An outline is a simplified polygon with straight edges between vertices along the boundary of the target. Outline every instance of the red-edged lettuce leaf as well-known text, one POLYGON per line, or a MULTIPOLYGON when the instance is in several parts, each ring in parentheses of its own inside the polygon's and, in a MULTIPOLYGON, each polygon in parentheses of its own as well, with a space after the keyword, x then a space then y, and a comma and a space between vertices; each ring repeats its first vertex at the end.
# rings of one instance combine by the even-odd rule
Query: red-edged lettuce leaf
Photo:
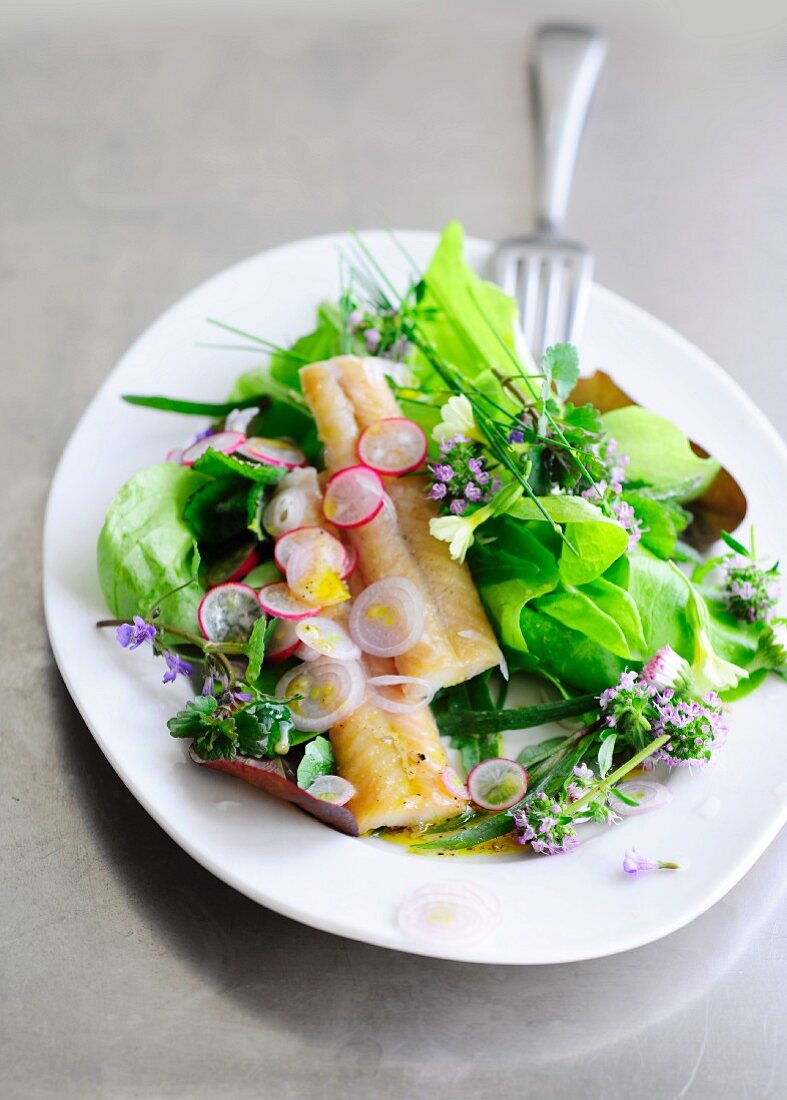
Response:
POLYGON ((217 759, 211 760, 202 759, 191 747, 188 754, 194 763, 234 776, 277 798, 295 804, 309 814, 345 834, 351 836, 359 836, 359 826, 354 816, 345 806, 341 806, 313 797, 284 775, 281 763, 277 760, 261 760, 238 756, 232 760, 217 759))

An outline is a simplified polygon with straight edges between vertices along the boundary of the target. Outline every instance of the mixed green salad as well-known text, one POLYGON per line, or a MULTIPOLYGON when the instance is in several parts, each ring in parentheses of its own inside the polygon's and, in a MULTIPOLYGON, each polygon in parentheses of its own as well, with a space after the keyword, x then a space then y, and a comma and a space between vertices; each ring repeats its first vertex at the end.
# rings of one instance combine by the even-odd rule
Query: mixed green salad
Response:
MULTIPOLYGON (((515 301, 476 274, 463 257, 463 228, 456 222, 445 228, 429 266, 398 289, 357 235, 343 253, 341 297, 319 305, 314 329, 286 349, 216 321, 263 361, 238 377, 224 402, 129 394, 127 402, 200 420, 200 433, 166 460, 137 473, 113 499, 98 544, 98 573, 119 642, 128 648, 149 647, 166 662, 165 683, 182 676, 194 683, 195 696, 168 723, 171 735, 189 739, 194 761, 231 772, 299 805, 348 833, 357 832, 351 791, 338 773, 329 730, 299 720, 299 698, 276 689, 303 650, 288 604, 245 597, 284 583, 273 504, 299 471, 323 469, 323 447, 301 384, 300 368, 346 354, 387 361, 388 380, 403 416, 422 432, 429 450, 417 468, 399 476, 417 478, 434 509, 428 534, 468 567, 504 657, 500 668, 438 691, 428 701, 440 732, 459 753, 463 774, 445 778, 460 800, 451 819, 424 823, 412 845, 426 851, 473 848, 508 835, 537 853, 554 854, 575 847, 577 822, 606 821, 655 808, 667 800, 660 777, 673 767, 701 767, 714 759, 726 736, 729 705, 761 685, 770 672, 785 678, 785 651, 777 636, 778 563, 760 557, 752 533, 734 535, 745 518, 746 500, 734 478, 672 423, 639 406, 603 372, 582 378, 576 347, 551 346, 537 364, 522 343, 515 301), (507 760, 503 734, 559 720, 564 727, 507 760), (523 707, 505 706, 509 676, 541 681, 546 701, 523 707)), ((349 555, 336 574, 351 587, 349 555)), ((631 856, 627 870, 651 869, 631 856)))

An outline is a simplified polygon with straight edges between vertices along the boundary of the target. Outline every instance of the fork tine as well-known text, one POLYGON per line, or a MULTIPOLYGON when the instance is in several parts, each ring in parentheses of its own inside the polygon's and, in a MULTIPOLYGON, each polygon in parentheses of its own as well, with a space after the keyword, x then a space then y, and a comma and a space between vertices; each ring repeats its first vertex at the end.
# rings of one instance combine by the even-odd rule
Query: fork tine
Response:
POLYGON ((593 273, 594 261, 591 253, 585 252, 573 264, 569 265, 571 277, 570 287, 567 302, 565 329, 567 342, 574 342, 583 325, 593 273))
POLYGON ((519 305, 523 333, 528 346, 532 348, 532 343, 536 334, 536 326, 544 257, 538 252, 521 255, 520 266, 520 280, 517 297, 519 305))
POLYGON ((545 296, 543 308, 543 323, 540 335, 540 344, 534 352, 538 360, 548 347, 562 337, 560 322, 563 315, 563 298, 565 263, 564 258, 560 256, 553 256, 550 261, 546 278, 541 280, 545 296))

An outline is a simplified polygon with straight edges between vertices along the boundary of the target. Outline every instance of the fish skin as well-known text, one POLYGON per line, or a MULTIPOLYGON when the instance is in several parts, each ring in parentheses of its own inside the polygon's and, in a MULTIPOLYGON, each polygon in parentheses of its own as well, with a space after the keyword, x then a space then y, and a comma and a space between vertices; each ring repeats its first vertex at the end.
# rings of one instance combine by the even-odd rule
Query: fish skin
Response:
MULTIPOLYGON (((469 679, 500 664, 502 655, 483 608, 468 567, 452 558, 447 544, 433 538, 429 532, 429 521, 439 515, 438 507, 426 497, 427 479, 408 476, 404 478, 385 478, 386 490, 394 503, 402 536, 422 575, 429 579, 429 589, 440 620, 463 674, 460 680, 469 679)), ((379 419, 403 416, 402 411, 387 381, 384 362, 344 355, 333 361, 340 386, 354 407, 357 424, 361 431, 379 419)))

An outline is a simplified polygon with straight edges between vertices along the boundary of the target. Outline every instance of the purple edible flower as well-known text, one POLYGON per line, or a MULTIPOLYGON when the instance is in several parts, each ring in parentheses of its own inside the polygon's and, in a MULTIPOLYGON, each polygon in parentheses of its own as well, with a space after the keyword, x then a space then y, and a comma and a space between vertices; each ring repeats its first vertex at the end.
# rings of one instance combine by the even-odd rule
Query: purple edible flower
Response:
POLYGON ((433 500, 438 500, 444 498, 447 492, 446 484, 438 481, 432 485, 428 493, 429 498, 433 500))
POLYGON ((723 588, 727 607, 737 618, 750 622, 768 622, 772 608, 777 604, 781 589, 776 566, 767 571, 758 566, 754 560, 735 555, 726 562, 726 578, 723 588))
POLYGON ((629 534, 628 550, 632 549, 639 542, 643 532, 642 522, 638 519, 632 506, 623 500, 613 503, 613 511, 619 522, 629 534))
POLYGON ((481 500, 482 494, 481 490, 474 482, 470 481, 466 486, 464 492, 467 499, 472 502, 477 502, 481 500))
POLYGON ((167 670, 163 677, 163 683, 173 683, 179 674, 185 677, 190 677, 192 673, 192 665, 188 662, 183 660, 176 654, 169 651, 165 651, 164 656, 167 666, 167 670))
POLYGON ((654 753, 652 759, 663 763, 670 767, 682 767, 707 764, 711 759, 714 751, 722 745, 726 739, 728 729, 722 713, 721 701, 716 693, 710 692, 702 702, 694 700, 681 700, 673 702, 673 692, 667 690, 657 698, 656 704, 658 715, 652 727, 653 737, 669 736, 670 740, 654 753))
POLYGON ((512 429, 509 433, 508 438, 508 442, 512 444, 522 444, 524 441, 524 434, 522 430, 518 429, 512 429))
POLYGON ((369 328, 364 334, 364 343, 367 351, 372 355, 376 353, 380 345, 382 337, 378 329, 374 328, 369 328))
POLYGON ((147 623, 141 616, 133 616, 133 623, 124 623, 117 628, 116 634, 117 640, 122 647, 134 650, 146 642, 152 644, 157 631, 155 625, 147 623))
POLYGON ((625 853, 622 863, 622 868, 625 873, 635 876, 660 869, 676 869, 680 866, 676 862, 656 860, 640 855, 635 847, 630 847, 625 853))
POLYGON ((463 514, 467 507, 467 502, 460 499, 456 499, 451 502, 449 509, 453 515, 459 516, 463 514))
POLYGON ((436 464, 432 467, 432 471, 436 479, 441 482, 446 483, 450 482, 454 476, 454 468, 449 464, 436 464))

